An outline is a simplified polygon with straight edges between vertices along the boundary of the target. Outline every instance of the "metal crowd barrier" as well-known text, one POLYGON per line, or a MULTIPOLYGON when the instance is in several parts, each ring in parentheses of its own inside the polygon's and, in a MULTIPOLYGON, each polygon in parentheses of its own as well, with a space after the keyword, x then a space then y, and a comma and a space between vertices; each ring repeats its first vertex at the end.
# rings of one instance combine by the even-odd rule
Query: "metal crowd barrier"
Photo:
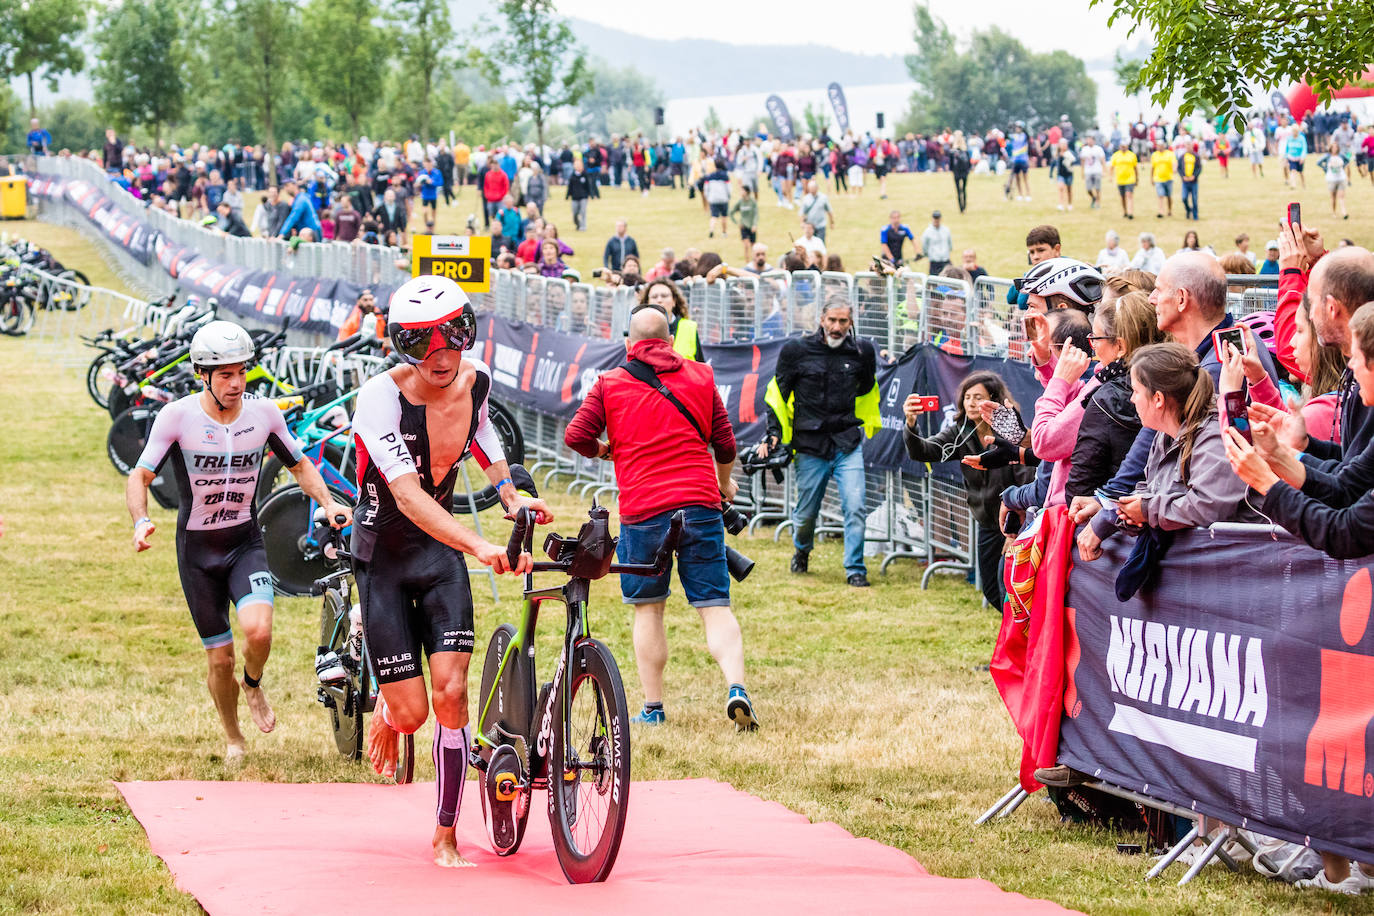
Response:
MULTIPOLYGON (((815 329, 823 305, 839 300, 852 306, 857 333, 874 341, 883 359, 893 361, 913 345, 930 344, 955 355, 1024 360, 1029 352, 1019 311, 1007 301, 1011 280, 981 276, 972 284, 953 278, 915 273, 900 274, 769 271, 707 283, 698 277, 680 284, 703 343, 714 344, 783 337, 815 329)), ((977 529, 958 480, 869 469, 867 473, 866 541, 881 557, 882 570, 900 558, 926 563, 923 588, 935 571, 974 574, 977 529)), ((621 340, 636 300, 634 290, 495 269, 490 291, 472 297, 478 312, 599 340, 621 340)), ((226 262, 308 275, 345 277, 359 284, 401 283, 407 275, 395 265, 401 252, 368 245, 302 244, 295 250, 270 240, 230 238, 160 212, 149 211, 128 194, 113 193, 120 207, 148 218, 169 237, 226 262)), ((521 407, 515 411, 526 437, 527 465, 546 488, 558 479, 569 492, 605 501, 616 493, 612 465, 575 456, 563 443, 564 420, 521 407)), ((775 522, 777 539, 788 529, 796 494, 795 475, 789 467, 782 484, 736 472, 739 505, 753 514, 750 530, 775 522)), ((1237 316, 1276 306, 1274 277, 1228 277, 1230 307, 1237 316)), ((96 182, 107 180, 100 168, 84 160, 50 158, 39 160, 40 172, 96 182)), ((105 245, 117 264, 139 276, 141 288, 164 291, 169 280, 156 261, 146 269, 113 245, 105 245)), ((816 533, 822 536, 843 536, 843 518, 838 493, 832 484, 823 500, 816 533)), ((73 207, 44 206, 41 217, 78 227, 103 239, 73 207)), ((309 375, 359 371, 310 363, 305 348, 299 353, 285 350, 278 360, 306 360, 291 369, 309 375)), ((42 333, 50 341, 74 333, 60 314, 44 323, 42 333)), ((119 296, 118 309, 135 308, 134 300, 119 296)), ((98 311, 104 298, 110 291, 94 291, 98 311)))

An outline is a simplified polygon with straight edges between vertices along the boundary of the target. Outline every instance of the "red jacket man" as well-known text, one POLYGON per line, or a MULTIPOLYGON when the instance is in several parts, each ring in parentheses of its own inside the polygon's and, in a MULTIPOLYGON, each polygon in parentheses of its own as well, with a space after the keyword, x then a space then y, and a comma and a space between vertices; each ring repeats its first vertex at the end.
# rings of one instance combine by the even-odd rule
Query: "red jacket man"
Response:
MULTIPOLYGON (((566 429, 565 444, 583 456, 615 460, 621 519, 617 556, 621 563, 651 563, 676 510, 684 511, 685 522, 677 553, 678 578, 689 604, 698 610, 705 624, 708 646, 729 684, 725 714, 742 730, 754 730, 758 723, 745 688, 742 637, 730 605, 730 578, 726 561, 721 503, 733 497, 738 485, 729 477, 737 453, 734 436, 710 366, 686 359, 673 350, 667 316, 655 306, 643 305, 630 315, 629 363, 599 377, 566 429), (682 405, 682 411, 656 387, 636 377, 627 366, 637 363, 652 369, 661 385, 682 405)), ((635 607, 634 644, 646 702, 634 721, 655 725, 665 721, 662 698, 667 649, 662 617, 669 592, 670 571, 659 577, 621 576, 623 601, 635 607)))

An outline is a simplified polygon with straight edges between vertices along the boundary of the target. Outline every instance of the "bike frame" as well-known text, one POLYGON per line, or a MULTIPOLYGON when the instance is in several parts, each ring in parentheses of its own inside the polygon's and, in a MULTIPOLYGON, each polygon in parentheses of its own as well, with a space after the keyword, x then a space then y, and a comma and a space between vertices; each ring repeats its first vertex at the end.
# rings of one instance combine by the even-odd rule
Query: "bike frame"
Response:
MULTIPOLYGON (((527 696, 536 697, 530 720, 516 737, 525 740, 529 754, 529 789, 547 786, 552 735, 558 703, 569 699, 571 680, 567 675, 568 662, 578 645, 591 636, 587 613, 590 581, 574 577, 563 585, 532 589, 532 575, 527 575, 522 615, 514 637, 505 649, 489 694, 483 698, 474 740, 479 748, 494 750, 505 741, 491 741, 480 729, 490 713, 503 675, 517 653, 527 654, 532 660, 528 670, 527 696), (541 605, 549 600, 564 605, 566 616, 565 634, 553 680, 541 708, 537 698, 534 656, 534 637, 541 605)), ((562 702, 563 719, 559 726, 567 729, 570 703, 562 702)))

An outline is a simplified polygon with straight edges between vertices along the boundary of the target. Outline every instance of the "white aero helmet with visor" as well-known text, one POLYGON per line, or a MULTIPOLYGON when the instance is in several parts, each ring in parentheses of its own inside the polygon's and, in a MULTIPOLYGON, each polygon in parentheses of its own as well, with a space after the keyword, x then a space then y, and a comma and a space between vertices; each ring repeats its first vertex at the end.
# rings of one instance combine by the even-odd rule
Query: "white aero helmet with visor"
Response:
POLYGON ((1091 308, 1101 301, 1104 280, 1102 275, 1097 269, 1083 261, 1065 257, 1056 257, 1038 263, 1032 266, 1023 277, 1013 280, 1018 292, 1048 298, 1055 295, 1060 295, 1085 308, 1091 308))
POLYGON ((216 320, 208 323, 196 332, 191 342, 189 356, 191 363, 198 369, 251 362, 256 356, 256 346, 247 331, 236 323, 223 320, 216 320))
POLYGON ((463 351, 471 348, 475 341, 477 328, 475 313, 466 294, 455 281, 446 277, 425 275, 413 278, 399 287, 391 297, 387 317, 387 330, 393 349, 400 358, 410 364, 420 364, 433 352, 444 349, 463 351))

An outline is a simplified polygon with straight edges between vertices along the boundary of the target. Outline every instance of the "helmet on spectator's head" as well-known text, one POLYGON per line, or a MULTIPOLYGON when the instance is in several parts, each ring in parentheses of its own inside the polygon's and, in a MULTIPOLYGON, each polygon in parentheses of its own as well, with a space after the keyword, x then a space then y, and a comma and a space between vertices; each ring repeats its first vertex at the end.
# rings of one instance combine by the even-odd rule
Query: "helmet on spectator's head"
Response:
POLYGON ((466 294, 454 280, 440 276, 419 276, 407 281, 392 294, 387 313, 387 331, 394 351, 404 362, 418 365, 436 350, 449 349, 460 351, 470 349, 475 341, 477 328, 475 312, 466 294))
POLYGON ((1256 341, 1268 348, 1272 353, 1276 353, 1276 340, 1274 320, 1274 310, 1263 310, 1241 317, 1237 322, 1249 328, 1256 341))
POLYGON ((252 362, 256 355, 256 346, 247 331, 236 323, 223 320, 216 320, 208 323, 197 331, 192 339, 189 355, 191 363, 197 369, 252 362))
POLYGON ((1102 299, 1103 277, 1098 270, 1085 262, 1066 257, 1057 257, 1042 261, 1032 266, 1023 277, 1013 280, 1018 292, 1048 298, 1056 295, 1065 297, 1070 304, 1087 309, 1093 308, 1102 299))

